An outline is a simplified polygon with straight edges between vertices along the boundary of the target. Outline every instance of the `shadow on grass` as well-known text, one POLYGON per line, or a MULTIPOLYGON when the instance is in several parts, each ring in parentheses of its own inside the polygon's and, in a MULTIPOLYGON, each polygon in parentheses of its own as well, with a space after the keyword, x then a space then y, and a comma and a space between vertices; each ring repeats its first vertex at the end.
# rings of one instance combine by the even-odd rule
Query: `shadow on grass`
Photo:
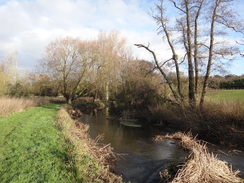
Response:
POLYGON ((50 104, 46 105, 40 106, 40 108, 50 109, 56 111, 57 112, 60 108, 62 105, 63 104, 50 104))

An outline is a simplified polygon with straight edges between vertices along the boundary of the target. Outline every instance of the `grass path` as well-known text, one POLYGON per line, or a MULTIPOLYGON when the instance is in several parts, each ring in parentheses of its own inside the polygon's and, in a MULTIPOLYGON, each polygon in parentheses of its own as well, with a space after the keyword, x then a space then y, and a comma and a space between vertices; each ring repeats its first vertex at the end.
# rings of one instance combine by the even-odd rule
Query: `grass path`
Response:
POLYGON ((41 183, 43 182, 62 183, 76 182, 71 172, 67 168, 70 164, 67 152, 67 145, 64 140, 60 131, 56 127, 55 116, 60 106, 58 105, 48 105, 46 106, 32 108, 17 114, 12 115, 6 118, 0 119, 0 182, 5 183, 9 182, 14 183, 41 183))

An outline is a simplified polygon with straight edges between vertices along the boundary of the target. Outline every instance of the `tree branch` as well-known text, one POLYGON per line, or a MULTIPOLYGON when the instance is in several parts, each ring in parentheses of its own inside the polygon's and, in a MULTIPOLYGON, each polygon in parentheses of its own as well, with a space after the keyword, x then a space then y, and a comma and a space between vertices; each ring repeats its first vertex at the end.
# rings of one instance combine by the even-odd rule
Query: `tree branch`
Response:
POLYGON ((176 101, 178 102, 179 100, 179 98, 177 94, 173 88, 171 83, 165 72, 164 72, 160 66, 155 53, 150 48, 149 50, 149 46, 146 46, 142 44, 133 44, 139 48, 143 48, 150 52, 153 56, 155 62, 158 69, 163 76, 167 83, 170 89, 173 94, 176 101))
POLYGON ((187 12, 182 9, 181 8, 177 6, 176 2, 172 0, 169 0, 174 4, 175 8, 176 8, 183 12, 183 13, 187 14, 187 12))

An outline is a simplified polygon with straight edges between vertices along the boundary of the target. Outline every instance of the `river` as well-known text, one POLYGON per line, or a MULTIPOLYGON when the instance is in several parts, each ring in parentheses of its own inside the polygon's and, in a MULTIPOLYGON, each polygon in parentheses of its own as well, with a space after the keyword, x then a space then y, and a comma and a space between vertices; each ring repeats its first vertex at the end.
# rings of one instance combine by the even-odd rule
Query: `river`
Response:
MULTIPOLYGON (((102 135, 104 137, 100 142, 104 144, 111 144, 115 152, 121 155, 115 166, 115 171, 121 175, 122 175, 124 181, 129 181, 133 183, 155 183, 160 181, 159 172, 164 167, 170 164, 173 164, 186 161, 187 156, 187 152, 177 146, 174 141, 168 140, 157 142, 153 140, 154 136, 159 134, 162 135, 167 133, 167 131, 159 131, 155 128, 152 128, 145 126, 138 128, 127 127, 122 125, 116 120, 107 119, 105 114, 100 110, 96 115, 83 115, 80 119, 80 121, 90 126, 89 131, 90 138, 96 139, 98 135, 102 135)), ((235 151, 225 148, 218 149, 218 146, 213 146, 212 150, 219 153, 220 158, 232 163, 233 165, 233 169, 238 169, 244 172, 244 165, 243 161, 244 153, 235 151), (223 152, 229 155, 222 154, 222 152, 223 152)))

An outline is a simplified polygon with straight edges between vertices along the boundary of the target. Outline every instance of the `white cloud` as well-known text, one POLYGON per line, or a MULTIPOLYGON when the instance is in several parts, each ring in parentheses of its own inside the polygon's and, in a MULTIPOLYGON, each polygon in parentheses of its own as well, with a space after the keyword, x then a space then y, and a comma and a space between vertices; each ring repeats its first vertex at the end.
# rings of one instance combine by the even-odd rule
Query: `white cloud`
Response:
POLYGON ((0 33, 0 61, 7 52, 18 51, 19 55, 19 66, 24 67, 34 67, 37 62, 41 57, 47 44, 51 41, 61 37, 69 36, 78 37, 82 39, 95 39, 99 31, 108 31, 114 29, 120 31, 123 36, 126 37, 136 57, 143 59, 152 60, 152 56, 145 50, 134 47, 135 43, 151 44, 150 48, 156 52, 159 60, 165 60, 171 57, 171 53, 168 47, 156 33, 157 26, 153 20, 148 14, 150 8, 154 6, 154 2, 146 0, 0 0, 0 20, 1 24, 0 33))
POLYGON ((18 51, 19 55, 19 65, 22 67, 27 67, 34 66, 36 60, 40 59, 45 47, 50 41, 60 37, 69 36, 79 37, 82 39, 94 39, 100 30, 110 30, 115 29, 120 31, 127 30, 131 31, 135 35, 140 34, 140 37, 144 37, 140 31, 146 29, 151 29, 153 22, 142 7, 148 4, 146 0, 131 0, 127 1, 121 0, 52 0, 9 0, 9 1, 0 1, 0 20, 1 24, 0 35, 0 57, 11 51, 18 51))

